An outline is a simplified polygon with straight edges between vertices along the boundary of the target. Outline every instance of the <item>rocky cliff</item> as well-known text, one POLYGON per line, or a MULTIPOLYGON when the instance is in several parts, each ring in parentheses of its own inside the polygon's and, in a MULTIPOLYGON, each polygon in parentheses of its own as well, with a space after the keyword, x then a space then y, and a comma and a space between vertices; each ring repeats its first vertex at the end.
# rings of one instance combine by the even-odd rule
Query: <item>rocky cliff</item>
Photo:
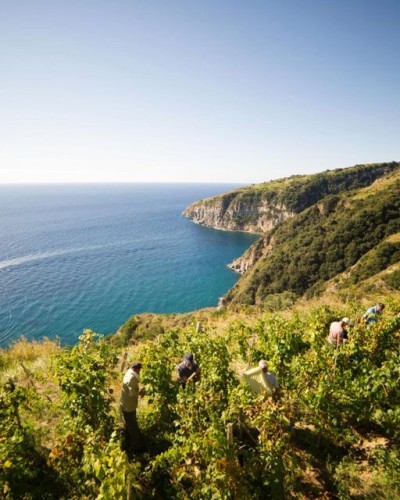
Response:
MULTIPOLYGON (((195 202, 183 211, 184 216, 192 219, 195 223, 214 228, 235 231, 243 231, 266 235, 277 226, 319 202, 329 195, 334 195, 368 186, 378 179, 398 169, 400 165, 398 162, 363 165, 323 172, 313 175, 299 175, 238 189, 232 192, 195 202)), ((243 256, 231 263, 229 267, 243 274, 253 267, 259 259, 268 255, 273 245, 270 238, 266 239, 262 237, 250 247, 243 256)))
POLYGON ((268 241, 264 238, 260 238, 260 239, 253 243, 249 249, 241 256, 233 261, 228 267, 237 272, 243 274, 252 268, 262 257, 266 257, 273 248, 273 241, 268 241))
POLYGON ((357 189, 370 185, 377 179, 399 168, 399 162, 386 163, 363 165, 358 165, 350 168, 327 171, 313 175, 294 176, 238 189, 229 193, 223 194, 195 202, 183 211, 183 215, 191 219, 196 223, 218 229, 259 233, 266 233, 278 224, 297 214, 331 194, 338 194, 348 190, 357 189))
POLYGON ((273 228, 276 224, 294 215, 293 211, 289 210, 281 203, 266 199, 261 193, 256 196, 250 191, 237 190, 231 193, 221 195, 216 197, 203 200, 194 203, 184 210, 183 215, 193 220, 195 223, 218 229, 222 229, 234 231, 243 231, 262 234, 273 228))

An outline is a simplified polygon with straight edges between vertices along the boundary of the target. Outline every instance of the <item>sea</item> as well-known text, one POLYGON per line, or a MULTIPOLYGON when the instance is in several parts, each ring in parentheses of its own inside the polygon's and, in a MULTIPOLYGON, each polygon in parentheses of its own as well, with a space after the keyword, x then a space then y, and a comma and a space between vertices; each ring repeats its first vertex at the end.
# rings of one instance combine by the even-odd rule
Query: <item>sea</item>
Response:
POLYGON ((88 184, 82 185, 0 185, 0 347, 7 347, 22 336, 29 339, 58 338, 62 345, 73 345, 86 328, 105 334, 113 333, 132 315, 145 312, 160 313, 181 313, 217 305, 218 299, 234 285, 239 276, 226 265, 241 255, 257 237, 250 234, 217 230, 197 225, 180 215, 184 208, 196 200, 232 190, 239 186, 230 184, 88 184))

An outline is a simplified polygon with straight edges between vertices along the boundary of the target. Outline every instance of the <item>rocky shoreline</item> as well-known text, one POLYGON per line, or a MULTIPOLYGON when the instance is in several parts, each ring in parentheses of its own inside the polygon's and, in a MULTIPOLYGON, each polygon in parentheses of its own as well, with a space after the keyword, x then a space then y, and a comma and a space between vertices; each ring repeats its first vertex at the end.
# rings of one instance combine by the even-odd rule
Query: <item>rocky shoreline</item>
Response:
POLYGON ((187 207, 181 214, 197 224, 215 229, 229 231, 240 231, 259 235, 261 237, 248 248, 244 254, 228 264, 229 268, 240 274, 246 274, 262 256, 266 256, 271 248, 271 243, 267 244, 263 236, 279 223, 296 215, 281 204, 274 204, 259 197, 250 196, 246 192, 238 191, 198 201, 187 207))

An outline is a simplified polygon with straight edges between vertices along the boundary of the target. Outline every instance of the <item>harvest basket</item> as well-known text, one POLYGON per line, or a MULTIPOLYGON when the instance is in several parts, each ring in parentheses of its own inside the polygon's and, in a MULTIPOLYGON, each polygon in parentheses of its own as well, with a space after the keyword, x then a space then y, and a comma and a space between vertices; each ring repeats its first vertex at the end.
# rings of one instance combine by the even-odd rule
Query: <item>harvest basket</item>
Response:
POLYGON ((264 377, 262 369, 258 367, 247 370, 243 374, 244 379, 250 387, 252 391, 258 394, 266 392, 272 395, 273 393, 272 387, 270 385, 264 377))

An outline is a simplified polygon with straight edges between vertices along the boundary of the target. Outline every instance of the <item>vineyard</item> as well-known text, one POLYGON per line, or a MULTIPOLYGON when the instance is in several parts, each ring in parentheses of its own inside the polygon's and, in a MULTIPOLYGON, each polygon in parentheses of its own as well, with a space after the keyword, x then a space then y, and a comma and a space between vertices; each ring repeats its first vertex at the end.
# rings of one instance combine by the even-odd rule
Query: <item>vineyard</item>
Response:
POLYGON ((235 315, 222 311, 224 322, 211 317, 197 329, 195 324, 171 328, 155 338, 121 347, 117 338, 104 338, 90 331, 85 331, 76 347, 65 349, 48 340, 34 344, 22 340, 0 353, 0 497, 20 499, 85 498, 114 499, 118 498, 225 499, 396 498, 400 494, 400 303, 385 296, 386 310, 375 325, 367 325, 359 319, 363 310, 357 303, 340 310, 324 306, 300 312, 235 315), (120 385, 127 361, 134 359, 143 362, 141 381, 147 393, 139 404, 138 419, 147 442, 147 451, 129 459, 124 451, 123 429, 118 410, 120 385), (267 359, 281 386, 280 396, 254 395, 241 376, 246 369, 257 365, 260 359, 267 359), (326 342, 330 322, 345 314, 357 320, 349 333, 349 342, 337 349, 326 342), (200 381, 181 387, 177 382, 176 367, 186 352, 193 352, 202 370, 200 381))

